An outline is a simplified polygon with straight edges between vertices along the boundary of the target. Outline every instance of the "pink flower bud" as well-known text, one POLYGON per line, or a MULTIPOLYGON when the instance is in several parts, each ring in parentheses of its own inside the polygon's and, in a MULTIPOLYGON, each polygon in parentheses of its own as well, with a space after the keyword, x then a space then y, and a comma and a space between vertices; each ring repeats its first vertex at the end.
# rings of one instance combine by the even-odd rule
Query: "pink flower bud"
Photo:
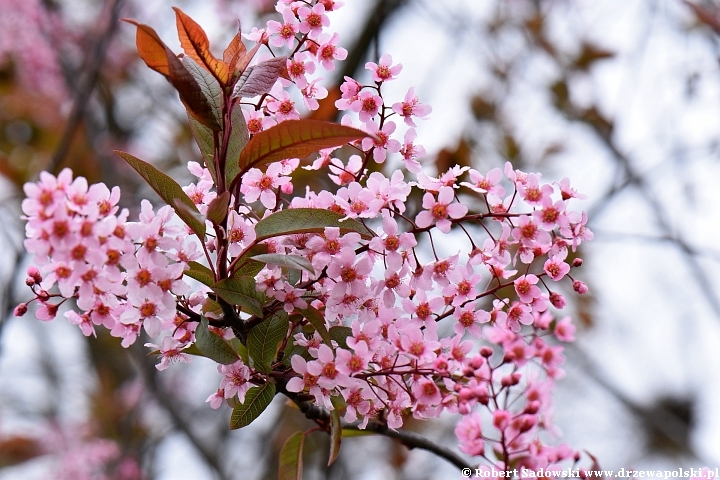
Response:
POLYGON ((503 363, 511 363, 515 361, 516 359, 516 355, 512 352, 505 352, 504 356, 503 357, 503 363))
POLYGON ((588 287, 582 282, 578 280, 577 280, 573 282, 573 289, 579 294, 584 294, 588 292, 588 287))
POLYGON ((42 276, 36 266, 29 266, 27 270, 27 275, 31 277, 35 280, 36 284, 42 282, 42 276))
POLYGON ((487 346, 483 346, 480 350, 480 355, 486 358, 488 358, 493 355, 493 349, 487 346))
POLYGON ((19 317, 23 316, 27 311, 28 307, 26 303, 21 303, 15 307, 14 312, 14 316, 19 317))
POLYGON ((40 301, 44 302, 50 299, 50 295, 46 290, 42 289, 40 289, 37 293, 37 297, 40 301))
POLYGON ((292 194, 293 190, 293 184, 290 182, 281 185, 281 191, 285 194, 292 194))
POLYGON ((475 356, 471 360, 470 359, 469 366, 475 370, 479 369, 484 363, 484 358, 480 356, 475 356))
POLYGON ((524 413, 531 414, 535 414, 539 411, 541 403, 537 401, 531 401, 526 404, 526 405, 523 411, 524 413))
POLYGON ((583 262, 583 260, 582 259, 578 257, 573 260, 572 265, 574 267, 578 267, 582 266, 583 262))
POLYGON ((551 292, 549 299, 553 306, 558 309, 562 309, 565 307, 567 303, 564 297, 560 294, 553 292, 552 294, 551 292))
POLYGON ((515 385, 519 383, 520 379, 520 375, 516 373, 517 374, 513 374, 503 377, 501 381, 501 385, 504 387, 507 387, 515 385))
POLYGON ((460 401, 464 402, 468 402, 469 401, 475 397, 473 390, 469 388, 465 387, 460 390, 458 397, 459 396, 460 401))
POLYGON ((25 281, 26 285, 31 287, 35 285, 36 284, 36 280, 31 276, 28 276, 25 281))

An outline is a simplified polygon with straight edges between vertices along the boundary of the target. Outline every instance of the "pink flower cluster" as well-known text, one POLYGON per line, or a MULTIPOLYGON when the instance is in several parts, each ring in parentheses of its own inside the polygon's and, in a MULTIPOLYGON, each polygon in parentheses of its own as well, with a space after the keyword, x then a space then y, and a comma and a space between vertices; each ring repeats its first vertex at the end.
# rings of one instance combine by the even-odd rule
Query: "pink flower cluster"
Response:
MULTIPOLYGON (((201 256, 196 244, 187 240, 186 229, 176 221, 171 222, 175 213, 168 205, 155 213, 149 202, 143 201, 139 222, 127 222, 128 211, 118 212, 119 188, 110 191, 103 183, 89 186, 83 177, 73 179, 70 169, 64 169, 57 178, 43 171, 39 182, 25 184, 26 198, 21 205, 27 221, 25 247, 41 268, 30 267, 26 282, 33 290, 40 305, 35 314, 40 320, 52 320, 65 299, 75 298, 82 315, 70 309, 65 315, 71 323, 78 325, 86 336, 94 333, 94 326, 102 325, 114 335, 123 339, 122 344, 126 347, 135 342, 143 327, 151 337, 158 336, 162 330, 174 329, 179 341, 186 343, 192 339, 185 328, 176 328, 181 321, 176 311, 177 298, 189 292, 189 285, 182 279, 187 263, 201 256), (58 293, 49 293, 57 286, 58 293)), ((20 304, 15 313, 24 313, 28 305, 20 304)))
MULTIPOLYGON (((434 177, 422 173, 418 160, 425 152, 416 142, 415 120, 431 113, 410 88, 403 101, 386 105, 380 86, 400 75, 402 67, 388 55, 366 65, 375 84, 366 86, 346 77, 336 107, 353 113, 370 136, 352 145, 357 152, 345 162, 324 150, 309 169, 324 170, 339 188, 293 196, 292 174, 299 166, 299 159, 288 159, 248 170, 231 196, 223 234, 192 240, 169 206, 156 211, 144 200, 139 222, 128 223, 126 210, 117 215, 119 191, 73 178, 67 169, 56 178, 45 173, 37 184, 27 184, 23 210, 28 221, 26 246, 43 270, 31 269, 27 282, 41 306, 35 314, 46 321, 54 317, 59 304, 73 297, 82 313, 68 312, 66 316, 89 336, 101 324, 129 346, 144 328, 150 337, 162 337, 158 344, 147 344, 160 353, 159 370, 175 360, 190 361, 185 349, 195 342, 195 329, 202 316, 215 321, 212 328, 229 340, 234 330, 223 325, 217 297, 203 286, 193 291, 183 278, 190 261, 205 259, 216 280, 220 271, 232 276, 245 252, 260 245, 303 266, 295 270, 268 262, 252 278, 267 300, 265 310, 288 313, 291 318, 278 359, 271 373, 243 360, 217 367, 223 378, 219 390, 207 399, 214 409, 235 396, 242 404, 249 389, 272 381, 296 398, 306 398, 330 410, 341 404, 345 422, 381 421, 394 430, 402 426, 407 415, 426 419, 448 412, 462 415, 455 431, 462 451, 504 468, 519 461, 529 468, 546 467, 576 456, 567 446, 551 447, 540 441, 541 431, 553 432, 550 396, 554 380, 562 375, 563 349, 556 341, 573 341, 575 328, 568 317, 556 318, 567 302, 555 282, 566 282, 580 295, 588 288, 570 273, 583 262, 574 255, 581 243, 592 239, 585 214, 569 210, 574 198, 581 198, 565 178, 558 183, 541 183, 541 175, 515 170, 509 163, 484 174, 466 167, 455 167, 434 177), (277 211, 300 208, 327 209, 370 228, 371 236, 331 227, 312 233, 259 237, 255 228, 259 220, 277 211), (306 318, 310 308, 323 316, 325 329, 345 332, 345 339, 327 343, 306 318), (369 161, 381 163, 394 158, 406 167, 389 176, 368 170, 369 161), (402 116, 407 128, 403 143, 393 138, 396 128, 392 115, 402 116), (410 207, 414 198, 422 198, 422 204, 410 207)), ((291 82, 281 78, 246 117, 250 134, 256 134, 273 124, 300 117, 288 89, 298 87, 311 110, 321 88, 306 76, 319 64, 328 71, 346 55, 336 36, 323 31, 329 23, 325 14, 340 4, 327 0, 315 2, 280 1, 281 21, 268 22, 266 31, 255 30, 247 37, 269 46, 294 49, 287 62, 291 82)), ((204 215, 218 196, 210 171, 193 162, 189 169, 199 180, 183 189, 204 215)), ((243 322, 253 319, 247 312, 236 310, 243 322)), ((207 232, 222 230, 207 220, 207 232)), ((348 114, 342 122, 350 126, 355 120, 348 114)), ((22 303, 15 312, 22 315, 28 306, 22 303)))

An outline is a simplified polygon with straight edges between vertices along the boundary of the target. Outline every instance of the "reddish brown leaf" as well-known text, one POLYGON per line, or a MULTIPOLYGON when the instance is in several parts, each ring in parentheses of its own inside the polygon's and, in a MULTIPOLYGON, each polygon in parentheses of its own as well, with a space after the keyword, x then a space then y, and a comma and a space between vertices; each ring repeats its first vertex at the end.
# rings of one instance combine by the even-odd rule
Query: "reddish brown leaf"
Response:
POLYGON ((223 53, 223 61, 228 64, 231 70, 234 70, 237 62, 247 53, 247 49, 242 41, 240 31, 233 37, 233 38, 223 53))
POLYGON ((257 43, 251 50, 246 52, 244 55, 240 57, 234 67, 236 72, 244 72, 261 45, 261 43, 257 43))
POLYGON ((215 58, 210 51, 209 46, 209 41, 205 32, 198 24, 178 8, 173 6, 176 16, 176 23, 180 42, 184 52, 196 61, 199 65, 203 66, 214 75, 221 85, 225 86, 229 80, 230 76, 230 70, 227 64, 222 61, 215 58))
POLYGON ((168 48, 153 29, 132 19, 122 19, 136 26, 137 30, 136 42, 140 56, 149 67, 165 76, 179 93, 181 100, 186 107, 191 116, 204 125, 216 131, 220 130, 220 126, 214 116, 212 108, 197 82, 194 78, 172 51, 168 48))
POLYGON ((287 120, 267 130, 257 133, 248 143, 241 153, 240 158, 240 169, 243 173, 249 168, 288 158, 302 158, 321 149, 338 146, 362 138, 370 136, 366 132, 353 128, 333 123, 306 119, 304 120, 287 120))
POLYGON ((233 97, 248 98, 264 94, 270 91, 276 81, 286 69, 287 58, 283 56, 273 58, 257 64, 245 70, 235 86, 233 93, 233 97))
POLYGON ((168 52, 168 48, 159 37, 154 29, 148 25, 142 24, 133 19, 124 18, 121 20, 134 25, 137 27, 136 38, 136 44, 140 57, 143 59, 147 66, 167 77, 169 75, 168 52))
POLYGON ((179 93, 181 100, 190 114, 196 120, 214 131, 219 131, 220 127, 216 119, 212 108, 208 100, 196 80, 179 59, 170 53, 168 56, 169 70, 168 80, 176 89, 179 93))

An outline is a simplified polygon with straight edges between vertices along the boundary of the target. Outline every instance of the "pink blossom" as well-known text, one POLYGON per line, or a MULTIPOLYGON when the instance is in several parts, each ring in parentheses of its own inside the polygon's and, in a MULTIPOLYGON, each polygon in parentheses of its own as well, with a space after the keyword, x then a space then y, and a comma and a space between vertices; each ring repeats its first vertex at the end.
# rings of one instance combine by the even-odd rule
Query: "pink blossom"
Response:
POLYGON ((421 104, 415 95, 414 91, 414 87, 410 87, 404 98, 404 101, 395 103, 392 106, 393 111, 402 116, 406 124, 412 127, 417 127, 412 118, 413 117, 424 119, 432 112, 432 106, 421 104))
POLYGON ((563 261, 566 255, 564 254, 557 254, 550 257, 545 263, 543 269, 548 276, 554 281, 560 281, 570 270, 570 266, 563 261))
POLYGON ((371 121, 371 119, 377 115, 381 106, 383 105, 382 98, 369 90, 363 90, 358 94, 356 99, 350 104, 350 109, 359 114, 359 118, 361 122, 366 123, 371 121))
POLYGON ((344 60, 347 56, 347 50, 337 46, 339 35, 335 32, 332 36, 328 36, 328 34, 323 34, 318 38, 318 42, 320 45, 317 50, 317 56, 318 60, 327 71, 331 71, 335 69, 334 60, 344 60))
POLYGON ((276 203, 276 194, 275 190, 291 180, 287 177, 279 176, 282 170, 282 166, 276 162, 267 167, 266 173, 262 173, 259 169, 252 168, 243 176, 240 191, 244 194, 246 202, 253 203, 259 199, 265 208, 271 209, 275 207, 276 203))
POLYGON ((466 215, 468 211, 468 207, 459 203, 452 203, 454 199, 454 193, 452 187, 441 187, 437 199, 430 193, 426 193, 423 198, 423 205, 424 210, 417 215, 416 219, 416 223, 419 228, 426 228, 434 223, 441 232, 445 233, 449 233, 451 226, 451 221, 447 218, 458 219, 466 215))
POLYGON ((178 361, 185 363, 189 363, 192 361, 192 357, 182 352, 183 345, 175 338, 168 336, 164 336, 160 346, 152 343, 146 343, 145 346, 159 350, 161 361, 156 366, 157 370, 162 371, 168 368, 171 363, 178 361))
POLYGON ((521 301, 525 303, 532 303, 534 299, 540 297, 541 292, 538 286, 537 288, 538 277, 532 274, 524 275, 518 278, 514 282, 514 288, 521 301))
POLYGON ((558 339, 565 342, 571 342, 575 340, 575 336, 576 328, 572 323, 572 319, 569 317, 562 317, 556 324, 553 332, 558 339))
POLYGON ((388 152, 392 153, 396 153, 400 151, 400 145, 399 141, 390 138, 396 127, 395 123, 390 121, 386 122, 381 129, 378 129, 378 125, 371 121, 365 123, 365 129, 373 137, 365 137, 362 141, 362 146, 363 150, 368 150, 374 147, 373 154, 373 158, 376 163, 384 163, 388 152))
POLYGON ((287 46, 288 48, 292 48, 296 40, 295 36, 299 30, 299 25, 293 13, 292 9, 288 8, 284 8, 281 12, 283 19, 283 23, 272 20, 267 22, 267 31, 270 36, 270 44, 277 47, 287 46))
POLYGON ((423 146, 414 144, 417 134, 414 128, 409 128, 404 135, 404 142, 399 152, 403 157, 405 163, 405 167, 412 173, 419 173, 421 170, 421 166, 417 159, 426 155, 426 152, 423 146))
POLYGON ((388 53, 381 56, 378 64, 372 62, 368 62, 365 64, 365 68, 371 71, 372 77, 374 81, 379 83, 395 79, 402 69, 402 65, 400 64, 392 65, 392 57, 388 53))
POLYGON ((311 38, 316 38, 321 34, 323 27, 328 27, 330 23, 329 19, 325 13, 326 9, 322 2, 319 2, 311 8, 304 6, 298 8, 297 13, 300 19, 299 31, 302 33, 309 33, 311 38))

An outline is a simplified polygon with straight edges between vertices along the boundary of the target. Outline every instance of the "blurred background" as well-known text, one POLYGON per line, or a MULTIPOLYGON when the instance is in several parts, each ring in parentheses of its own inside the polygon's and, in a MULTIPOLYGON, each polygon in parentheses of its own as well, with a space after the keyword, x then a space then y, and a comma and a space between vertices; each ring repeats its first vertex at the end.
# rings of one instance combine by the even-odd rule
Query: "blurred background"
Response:
MULTIPOLYGON (((364 64, 388 52, 405 67, 399 79, 383 87, 388 102, 400 101, 409 87, 434 108, 430 119, 418 125, 418 140, 429 152, 423 163, 431 175, 459 163, 485 172, 508 161, 521 170, 542 172, 547 181, 570 177, 575 188, 589 197, 585 205, 596 240, 582 246, 582 276, 591 289, 587 296, 568 296, 579 339, 566 349, 566 373, 555 391, 555 418, 565 443, 594 455, 603 469, 662 469, 720 467, 720 226, 720 2, 713 0, 486 0, 345 0, 346 5, 329 16, 350 56, 325 78, 331 107, 344 74, 367 81, 364 64)), ((14 305, 31 297, 23 282, 29 259, 22 253, 21 186, 44 170, 57 173, 66 166, 89 180, 122 187, 121 204, 135 215, 141 198, 158 199, 111 151, 117 148, 138 153, 186 185, 190 180, 186 162, 199 159, 180 102, 168 83, 141 63, 134 48, 134 28, 117 20, 129 16, 155 27, 171 48, 180 52, 169 2, 155 0, 0 0, 0 399, 0 479, 276 479, 278 450, 292 432, 309 427, 302 415, 278 401, 247 429, 228 431, 229 409, 211 410, 205 401, 221 380, 212 362, 197 357, 191 365, 177 364, 159 376, 141 341, 127 350, 105 332, 89 339, 61 316, 51 323, 11 316, 14 305)), ((305 450, 305 479, 457 479, 457 469, 427 453, 408 450, 384 437, 345 438, 339 461, 326 469, 328 438, 310 435, 305 450)), ((208 31, 213 45, 225 45, 240 21, 245 32, 278 16, 269 0, 174 1, 208 31)), ((408 422, 406 426, 455 449, 450 418, 434 422, 408 422)), ((314 117, 334 120, 332 109, 321 108, 314 117)))

